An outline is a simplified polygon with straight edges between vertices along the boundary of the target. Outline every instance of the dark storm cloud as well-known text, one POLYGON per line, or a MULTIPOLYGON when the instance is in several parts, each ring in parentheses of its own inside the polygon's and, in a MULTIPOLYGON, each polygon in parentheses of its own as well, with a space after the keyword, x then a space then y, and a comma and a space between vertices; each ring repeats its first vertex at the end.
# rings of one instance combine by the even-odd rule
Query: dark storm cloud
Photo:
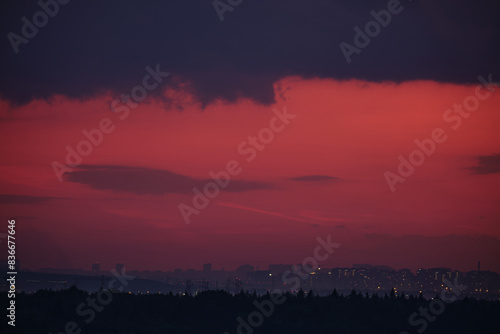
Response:
POLYGON ((43 197, 35 196, 21 195, 4 194, 0 195, 0 204, 38 204, 43 203, 50 200, 56 199, 58 198, 50 197, 43 197))
POLYGON ((146 66, 160 64, 163 71, 171 72, 172 76, 165 85, 175 85, 175 77, 189 82, 191 90, 204 105, 219 97, 231 101, 241 97, 248 97, 262 103, 270 103, 274 100, 272 82, 287 75, 341 79, 358 78, 372 81, 426 79, 450 82, 473 82, 479 74, 499 73, 500 3, 496 0, 476 2, 465 0, 444 0, 400 1, 404 9, 358 54, 354 54, 352 64, 347 63, 339 47, 341 41, 353 44, 355 26, 364 27, 372 18, 369 11, 385 9, 388 1, 275 0, 271 1, 258 0, 244 1, 231 12, 226 12, 224 22, 220 21, 210 0, 176 1, 159 1, 120 0, 100 1, 72 1, 59 7, 59 12, 26 44, 21 44, 16 55, 7 37, 8 32, 21 33, 21 17, 25 16, 30 20, 40 8, 36 1, 4 1, 0 6, 0 31, 2 42, 0 94, 16 102, 26 102, 33 98, 61 94, 76 98, 83 98, 109 89, 117 93, 128 92, 143 79, 146 66))
POLYGON ((468 169, 473 173, 471 174, 487 174, 500 173, 500 154, 495 154, 497 155, 485 156, 480 156, 476 159, 478 159, 478 165, 473 167, 469 167, 468 169))
POLYGON ((307 176, 303 176, 291 178, 291 180, 298 181, 324 181, 339 180, 337 179, 339 178, 325 175, 305 175, 307 176))
MULTIPOLYGON (((140 195, 161 195, 169 193, 174 193, 181 194, 192 193, 192 189, 196 187, 202 191, 203 187, 209 182, 214 182, 210 179, 196 179, 169 171, 137 167, 119 166, 106 165, 98 166, 82 165, 76 170, 72 172, 64 174, 65 181, 83 184, 95 189, 128 192, 140 195)), ((246 191, 272 188, 270 184, 260 182, 236 180, 231 180, 228 186, 224 190, 230 192, 241 192, 246 191)))

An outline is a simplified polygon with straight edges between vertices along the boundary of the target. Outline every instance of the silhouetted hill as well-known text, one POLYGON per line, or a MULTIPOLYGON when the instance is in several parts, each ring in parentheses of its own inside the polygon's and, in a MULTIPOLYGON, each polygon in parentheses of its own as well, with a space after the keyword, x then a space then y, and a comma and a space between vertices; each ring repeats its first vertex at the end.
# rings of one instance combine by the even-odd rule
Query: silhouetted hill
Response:
MULTIPOLYGON (((116 289, 121 288, 121 291, 128 292, 146 292, 146 291, 167 293, 171 291, 176 291, 179 289, 170 284, 161 282, 155 280, 143 279, 131 276, 126 274, 127 279, 123 278, 121 283, 119 279, 110 273, 103 275, 93 275, 95 276, 51 273, 27 272, 19 272, 16 278, 16 290, 30 293, 42 289, 53 290, 66 289, 71 286, 75 286, 80 289, 90 292, 94 292, 99 290, 101 286, 105 289, 109 288, 110 281, 115 280, 117 283, 113 285, 116 289)), ((8 289, 7 288, 5 279, 0 286, 0 291, 8 289)))

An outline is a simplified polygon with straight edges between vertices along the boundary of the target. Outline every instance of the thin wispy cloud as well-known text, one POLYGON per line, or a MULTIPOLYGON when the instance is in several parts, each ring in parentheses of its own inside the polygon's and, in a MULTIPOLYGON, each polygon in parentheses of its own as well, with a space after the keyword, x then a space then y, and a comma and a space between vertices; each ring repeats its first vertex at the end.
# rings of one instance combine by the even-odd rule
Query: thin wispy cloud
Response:
POLYGON ((321 221, 340 222, 344 222, 348 220, 346 219, 331 217, 327 217, 321 216, 322 213, 318 211, 305 210, 300 212, 300 216, 311 219, 321 221))
POLYGON ((19 195, 7 194, 3 194, 1 195, 0 196, 0 204, 40 204, 50 200, 58 199, 59 198, 47 196, 41 196, 19 195))
POLYGON ((250 207, 241 205, 236 203, 226 202, 218 202, 217 205, 225 207, 249 211, 263 214, 282 218, 289 219, 306 223, 310 223, 304 219, 288 216, 284 214, 277 212, 268 211, 250 207))
POLYGON ((304 175, 306 176, 302 176, 291 178, 289 180, 298 181, 308 182, 307 181, 313 182, 330 181, 339 180, 339 178, 331 176, 325 175, 304 175))

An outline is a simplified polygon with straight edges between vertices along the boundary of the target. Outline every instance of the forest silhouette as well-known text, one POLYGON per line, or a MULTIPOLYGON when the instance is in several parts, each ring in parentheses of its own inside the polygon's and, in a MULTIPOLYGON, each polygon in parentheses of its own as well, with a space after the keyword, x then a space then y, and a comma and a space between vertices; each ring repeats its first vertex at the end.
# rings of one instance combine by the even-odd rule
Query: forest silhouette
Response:
MULTIPOLYGON (((84 333, 100 334, 115 333, 125 334, 132 333, 247 333, 400 333, 405 331, 409 333, 500 333, 500 302, 466 298, 446 304, 445 309, 425 324, 410 325, 408 317, 421 308, 429 308, 430 301, 418 296, 391 293, 380 296, 364 294, 354 291, 345 296, 334 291, 328 296, 318 296, 311 292, 286 293, 281 295, 283 302, 269 307, 272 294, 263 295, 242 291, 236 294, 230 294, 221 290, 204 291, 192 296, 187 294, 130 294, 126 292, 100 291, 113 296, 109 301, 98 292, 90 294, 75 287, 63 290, 41 290, 31 294, 19 293, 16 297, 17 312, 15 332, 35 334, 84 333), (262 321, 255 316, 256 304, 264 305, 268 305, 262 321), (95 312, 91 314, 88 300, 105 300, 105 306, 96 302, 95 312), (249 315, 253 313, 253 320, 258 326, 249 325, 249 315)), ((420 315, 414 319, 426 319, 420 315)))

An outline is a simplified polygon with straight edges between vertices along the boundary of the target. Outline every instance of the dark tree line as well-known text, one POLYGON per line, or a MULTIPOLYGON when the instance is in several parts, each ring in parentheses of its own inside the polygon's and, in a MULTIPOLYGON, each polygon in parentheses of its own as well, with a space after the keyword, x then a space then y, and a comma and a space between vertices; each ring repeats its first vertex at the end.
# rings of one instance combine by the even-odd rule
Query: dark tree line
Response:
MULTIPOLYGON (((445 308, 437 315, 430 313, 424 316, 420 315, 419 310, 429 309, 430 301, 420 296, 406 296, 392 292, 383 296, 363 294, 354 291, 345 296, 334 291, 328 296, 321 297, 300 290, 297 294, 270 295, 258 296, 254 293, 242 291, 234 296, 222 291, 205 291, 195 296, 164 294, 136 295, 118 292, 88 293, 73 287, 67 290, 57 291, 41 290, 32 294, 21 293, 16 296, 16 328, 8 327, 6 319, 2 321, 2 333, 56 334, 63 333, 121 334, 136 333, 187 333, 191 334, 230 333, 285 333, 290 334, 301 333, 391 333, 398 334, 403 331, 411 333, 467 333, 500 333, 500 302, 465 299, 445 304, 445 308), (413 324, 408 320, 415 312, 413 324), (278 298, 280 303, 272 302, 278 298)), ((6 293, 0 293, 2 301, 7 299, 6 293)))

